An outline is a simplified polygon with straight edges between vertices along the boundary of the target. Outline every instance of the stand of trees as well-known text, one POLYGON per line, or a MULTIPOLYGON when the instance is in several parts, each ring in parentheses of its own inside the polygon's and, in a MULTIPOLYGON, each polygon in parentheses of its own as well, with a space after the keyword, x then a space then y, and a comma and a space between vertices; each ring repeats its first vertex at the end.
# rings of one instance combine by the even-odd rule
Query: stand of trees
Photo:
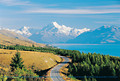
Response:
POLYGON ((91 53, 87 53, 89 54, 81 53, 83 54, 79 53, 81 54, 74 54, 73 59, 72 57, 72 62, 69 66, 69 70, 70 74, 76 77, 76 78, 81 79, 84 81, 85 79, 83 79, 84 77, 82 76, 86 76, 86 79, 88 81, 113 81, 113 80, 116 81, 120 81, 120 57, 116 57, 107 55, 103 55, 94 53, 93 54, 91 53))
POLYGON ((0 49, 4 49, 15 50, 27 51, 31 51, 44 52, 52 53, 64 56, 69 56, 73 57, 75 53, 76 55, 78 53, 79 55, 80 52, 76 50, 68 50, 55 48, 49 47, 44 48, 42 47, 37 47, 31 46, 33 47, 23 46, 18 45, 12 46, 10 46, 0 45, 0 49))

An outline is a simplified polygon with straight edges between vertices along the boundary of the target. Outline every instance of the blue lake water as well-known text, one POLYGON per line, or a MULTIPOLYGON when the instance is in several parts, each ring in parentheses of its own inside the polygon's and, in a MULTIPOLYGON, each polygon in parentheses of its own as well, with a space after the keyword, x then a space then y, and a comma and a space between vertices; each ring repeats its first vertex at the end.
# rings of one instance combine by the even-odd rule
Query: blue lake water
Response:
POLYGON ((89 45, 85 44, 87 45, 80 44, 76 45, 78 44, 73 45, 75 44, 54 44, 52 45, 58 47, 62 49, 75 50, 80 50, 78 51, 87 53, 89 52, 94 53, 94 52, 107 55, 108 54, 114 56, 119 56, 120 58, 120 45, 103 45, 99 44, 93 45, 89 45))

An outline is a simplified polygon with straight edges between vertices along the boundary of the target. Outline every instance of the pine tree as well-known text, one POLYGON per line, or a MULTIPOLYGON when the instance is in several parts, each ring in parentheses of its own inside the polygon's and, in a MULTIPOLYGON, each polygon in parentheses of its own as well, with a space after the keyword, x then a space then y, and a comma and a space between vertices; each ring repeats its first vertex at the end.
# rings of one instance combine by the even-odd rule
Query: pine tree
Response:
POLYGON ((32 46, 33 47, 35 47, 34 43, 32 46))
POLYGON ((88 81, 86 76, 85 75, 83 81, 88 81))
POLYGON ((13 57, 10 65, 11 67, 11 71, 13 71, 18 68, 22 69, 24 67, 23 62, 21 57, 20 59, 20 54, 21 53, 17 52, 14 57, 13 57))
POLYGON ((75 64, 73 64, 73 72, 74 70, 73 74, 76 75, 78 71, 77 72, 77 68, 75 64))
POLYGON ((1 44, 0 47, 1 48, 2 48, 1 44))
POLYGON ((100 68, 101 67, 96 64, 95 65, 95 69, 94 67, 95 75, 95 76, 99 75, 100 68))
POLYGON ((95 66, 91 65, 91 73, 90 71, 91 76, 93 76, 95 72, 94 67, 95 66))
POLYGON ((91 81, 98 81, 94 78, 93 77, 91 81))
POLYGON ((89 64, 91 64, 91 62, 88 56, 86 59, 86 62, 89 64))
POLYGON ((112 70, 112 76, 116 76, 116 72, 114 68, 112 70))
POLYGON ((69 66, 69 70, 67 71, 71 73, 72 72, 72 68, 70 64, 69 66))

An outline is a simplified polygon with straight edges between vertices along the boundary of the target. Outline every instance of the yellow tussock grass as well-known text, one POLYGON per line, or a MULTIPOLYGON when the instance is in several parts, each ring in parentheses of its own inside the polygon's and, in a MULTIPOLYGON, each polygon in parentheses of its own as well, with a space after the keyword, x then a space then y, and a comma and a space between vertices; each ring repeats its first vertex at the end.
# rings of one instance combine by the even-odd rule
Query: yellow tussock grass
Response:
MULTIPOLYGON (((23 59, 24 63, 25 66, 28 67, 34 66, 34 68, 41 70, 49 69, 50 68, 57 64, 57 62, 60 62, 61 60, 61 58, 56 55, 55 55, 51 53, 36 52, 30 51, 19 51, 21 54, 21 58, 23 59)), ((18 51, 14 50, 10 50, 0 49, 0 64, 6 67, 10 67, 11 59, 16 53, 18 51)))
POLYGON ((33 45, 37 47, 45 47, 47 45, 38 43, 28 41, 24 41, 19 39, 14 38, 5 36, 5 35, 0 34, 0 44, 5 45, 9 45, 7 46, 13 45, 17 45, 15 44, 27 46, 32 46, 33 45))

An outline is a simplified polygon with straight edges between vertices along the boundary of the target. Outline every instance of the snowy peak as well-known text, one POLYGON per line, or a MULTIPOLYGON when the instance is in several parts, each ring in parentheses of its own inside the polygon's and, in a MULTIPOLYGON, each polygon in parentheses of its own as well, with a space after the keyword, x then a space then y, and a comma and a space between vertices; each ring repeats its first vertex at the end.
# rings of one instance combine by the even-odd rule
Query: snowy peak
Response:
POLYGON ((29 30, 29 27, 24 26, 24 27, 16 31, 16 33, 27 36, 31 36, 32 35, 29 30))
POLYGON ((43 30, 47 31, 48 33, 50 31, 63 34, 68 35, 78 36, 79 35, 84 32, 89 31, 91 30, 86 28, 80 29, 79 29, 68 27, 64 25, 60 25, 56 22, 52 22, 52 23, 43 28, 43 30))
POLYGON ((24 31, 29 31, 27 30, 31 27, 27 27, 25 26, 19 30, 24 31))
POLYGON ((53 27, 60 28, 62 27, 56 22, 53 22, 51 23, 55 26, 53 27))
POLYGON ((32 35, 29 31, 29 27, 24 26, 23 28, 16 30, 18 29, 12 29, 0 27, 0 30, 5 30, 17 33, 18 34, 25 36, 31 36, 32 35))
POLYGON ((77 36, 85 32, 90 31, 90 29, 84 28, 82 29, 73 29, 72 33, 73 31, 75 35, 76 36, 77 36))

